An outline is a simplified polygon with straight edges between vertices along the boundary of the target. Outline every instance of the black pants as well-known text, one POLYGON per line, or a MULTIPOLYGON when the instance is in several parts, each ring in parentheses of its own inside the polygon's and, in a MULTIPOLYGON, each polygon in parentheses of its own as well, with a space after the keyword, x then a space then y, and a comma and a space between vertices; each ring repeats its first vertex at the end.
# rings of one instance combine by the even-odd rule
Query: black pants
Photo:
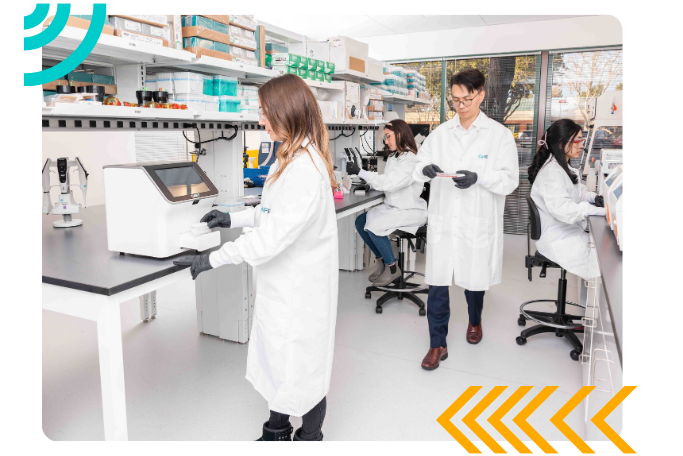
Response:
MULTIPOLYGON (((302 440, 311 440, 313 441, 320 440, 322 434, 321 430, 326 413, 326 396, 314 407, 302 417, 303 421, 301 434, 300 436, 302 440)), ((289 415, 270 410, 269 428, 276 430, 283 429, 289 427, 289 415)))
MULTIPOLYGON (((446 338, 448 331, 448 325, 450 317, 450 311, 449 286, 430 286, 428 294, 427 314, 430 336, 430 348, 447 347, 446 338)), ((473 291, 465 290, 465 295, 468 307, 469 321, 472 326, 480 325, 485 291, 473 291)))

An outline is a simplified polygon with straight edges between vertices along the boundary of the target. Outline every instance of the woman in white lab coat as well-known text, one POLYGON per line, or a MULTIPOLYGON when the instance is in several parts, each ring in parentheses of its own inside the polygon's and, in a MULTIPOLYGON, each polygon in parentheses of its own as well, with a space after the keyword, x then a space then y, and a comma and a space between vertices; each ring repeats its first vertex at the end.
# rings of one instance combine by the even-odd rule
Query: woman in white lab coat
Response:
POLYGON ((541 222, 541 237, 536 243, 537 251, 570 272, 587 280, 600 276, 596 255, 590 255, 589 242, 589 235, 582 226, 589 215, 605 216, 606 212, 601 196, 589 191, 581 181, 579 172, 569 165, 569 160, 579 158, 584 142, 581 127, 570 119, 561 119, 552 124, 545 133, 543 140, 539 141, 539 148, 528 171, 529 180, 532 184, 531 197, 539 210, 541 222))
POLYGON ((271 166, 260 204, 253 209, 228 214, 214 210, 201 219, 211 227, 246 227, 253 228, 233 242, 225 243, 219 250, 207 255, 198 255, 192 259, 192 278, 204 270, 245 261, 254 267, 257 274, 253 323, 248 350, 246 377, 269 403, 270 418, 264 425, 261 440, 290 440, 292 429, 289 420, 290 415, 303 417, 303 426, 294 433, 294 440, 322 440, 321 428, 326 411, 326 396, 329 390, 333 356, 338 289, 338 251, 337 226, 332 189, 336 185, 327 132, 319 106, 309 87, 297 76, 288 74, 270 80, 259 89, 259 123, 264 126, 273 141, 282 141, 276 162, 271 166))
POLYGON ((373 189, 384 192, 385 196, 384 202, 356 218, 356 228, 377 259, 377 266, 368 278, 376 286, 388 285, 400 276, 401 272, 397 265, 388 235, 398 229, 414 234, 422 226, 427 222, 427 202, 420 197, 424 183, 415 182, 411 176, 417 162, 417 148, 411 129, 404 120, 393 120, 385 125, 383 134, 389 155, 383 174, 362 170, 358 163, 347 163, 347 173, 356 174, 367 182, 373 189))

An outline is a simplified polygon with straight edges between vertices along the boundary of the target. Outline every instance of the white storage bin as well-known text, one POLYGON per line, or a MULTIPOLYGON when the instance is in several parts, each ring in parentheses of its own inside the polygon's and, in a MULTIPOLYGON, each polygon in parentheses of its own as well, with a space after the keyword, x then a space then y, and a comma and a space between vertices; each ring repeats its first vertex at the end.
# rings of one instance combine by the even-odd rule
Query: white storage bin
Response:
POLYGON ((156 91, 157 89, 156 75, 146 75, 145 82, 145 87, 150 91, 156 91))
POLYGON ((156 90, 162 89, 165 90, 170 94, 175 93, 173 79, 173 73, 159 73, 155 75, 154 74, 156 83, 156 90))
POLYGON ((207 112, 218 112, 219 110, 219 97, 217 96, 208 95, 204 95, 204 103, 205 109, 203 109, 207 112))
POLYGON ((188 72, 178 72, 173 74, 173 79, 174 89, 176 93, 180 93, 203 94, 204 82, 204 76, 200 74, 188 72))
POLYGON ((205 95, 201 94, 189 93, 176 93, 173 97, 173 102, 180 104, 185 104, 190 109, 200 112, 204 112, 206 107, 205 95))

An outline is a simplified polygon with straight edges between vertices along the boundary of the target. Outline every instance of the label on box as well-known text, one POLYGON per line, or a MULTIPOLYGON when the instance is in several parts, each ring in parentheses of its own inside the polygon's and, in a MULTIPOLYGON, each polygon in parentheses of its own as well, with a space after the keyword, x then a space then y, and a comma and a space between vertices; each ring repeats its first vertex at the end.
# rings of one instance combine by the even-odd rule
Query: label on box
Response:
POLYGON ((333 47, 343 47, 345 44, 344 40, 338 39, 331 39, 329 42, 330 46, 333 47))
POLYGON ((154 36, 165 38, 165 36, 166 38, 165 29, 157 27, 150 26, 150 34, 154 36))
POLYGON ((243 47, 255 49, 257 45, 255 40, 251 40, 244 38, 239 37, 231 36, 231 44, 233 44, 239 46, 243 46, 243 47))
POLYGON ((144 35, 140 35, 130 32, 123 30, 119 30, 121 37, 125 38, 131 41, 157 45, 163 45, 163 40, 161 39, 150 37, 144 35))
POLYGON ((239 16, 235 16, 231 15, 230 18, 230 22, 243 27, 252 29, 256 29, 257 25, 256 22, 250 20, 246 18, 239 16))
POLYGON ((233 62, 244 64, 252 66, 257 66, 257 62, 253 60, 249 60, 241 58, 233 58, 233 62))
POLYGON ((234 36, 242 36, 242 31, 245 29, 242 29, 239 27, 232 25, 230 27, 230 34, 234 36))
POLYGON ((162 24, 167 23, 167 16, 165 15, 127 15, 130 17, 136 18, 152 22, 154 22, 162 24))
POLYGON ((140 33, 141 33, 142 29, 141 24, 137 22, 126 20, 124 20, 124 26, 126 30, 134 31, 140 33))

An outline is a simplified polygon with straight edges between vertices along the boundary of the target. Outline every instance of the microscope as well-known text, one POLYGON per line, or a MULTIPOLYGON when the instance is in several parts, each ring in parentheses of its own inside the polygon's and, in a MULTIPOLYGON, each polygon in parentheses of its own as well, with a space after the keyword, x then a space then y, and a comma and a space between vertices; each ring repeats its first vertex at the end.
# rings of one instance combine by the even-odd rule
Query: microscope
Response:
POLYGON ((45 162, 42 172, 43 194, 43 204, 42 213, 47 215, 51 213, 63 216, 62 220, 58 220, 52 223, 55 228, 60 228, 73 227, 82 225, 83 221, 79 219, 73 219, 71 215, 79 212, 81 205, 75 201, 71 187, 76 187, 81 189, 84 201, 82 206, 85 207, 86 203, 87 180, 89 175, 78 157, 73 160, 65 158, 58 158, 55 164, 49 157, 45 162), (50 189, 53 187, 60 187, 60 198, 58 202, 53 205, 50 195, 50 189), (74 167, 78 168, 76 170, 79 174, 79 184, 70 184, 70 169, 74 167), (59 180, 59 185, 51 185, 50 176, 51 168, 56 168, 59 180))

